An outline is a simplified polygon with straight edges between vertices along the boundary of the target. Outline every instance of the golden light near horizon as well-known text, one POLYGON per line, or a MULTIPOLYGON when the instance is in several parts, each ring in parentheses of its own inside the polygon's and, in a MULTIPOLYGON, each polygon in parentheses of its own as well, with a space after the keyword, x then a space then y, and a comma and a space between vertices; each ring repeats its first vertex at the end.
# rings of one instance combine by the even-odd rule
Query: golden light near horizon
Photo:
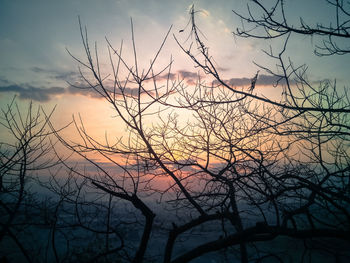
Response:
MULTIPOLYGON (((260 47, 256 42, 239 40, 236 44, 231 34, 238 21, 230 21, 231 11, 224 12, 220 6, 201 1, 194 3, 199 11, 198 22, 203 26, 202 30, 212 54, 226 79, 235 78, 245 78, 249 81, 257 71, 252 64, 252 57, 256 57, 261 60, 260 47), (221 31, 230 32, 223 35, 221 31), (248 51, 253 51, 250 56, 248 51)), ((192 4, 188 4, 181 6, 179 2, 174 9, 177 13, 171 16, 174 20, 167 23, 157 21, 153 13, 162 8, 166 8, 167 12, 172 10, 161 5, 150 5, 151 10, 146 9, 143 13, 134 6, 129 6, 130 10, 127 14, 135 14, 134 23, 137 52, 140 56, 140 62, 147 66, 154 53, 161 41, 169 26, 174 23, 173 33, 185 41, 188 37, 188 33, 179 34, 178 30, 184 28, 189 20, 188 12, 192 4), (149 22, 143 24, 142 19, 149 22)), ((126 17, 120 25, 112 20, 104 23, 105 29, 104 31, 95 20, 84 20, 84 15, 90 13, 89 6, 81 9, 82 22, 86 22, 92 47, 95 40, 97 41, 98 51, 101 52, 100 57, 102 70, 110 68, 104 34, 119 49, 120 41, 124 39, 124 49, 129 61, 133 61, 129 17, 126 17)), ((66 84, 60 80, 57 84, 54 81, 63 68, 62 57, 65 53, 65 61, 72 66, 68 71, 78 74, 77 69, 72 63, 73 61, 65 51, 66 46, 75 55, 81 55, 81 44, 76 16, 72 15, 69 20, 71 30, 68 35, 70 38, 67 44, 60 44, 62 53, 60 53, 59 63, 53 66, 58 68, 57 73, 53 70, 42 70, 35 75, 36 81, 42 78, 52 86, 66 84)), ((170 36, 167 42, 163 52, 159 58, 160 67, 169 63, 171 53, 174 59, 173 68, 174 74, 182 70, 196 74, 196 70, 186 56, 179 49, 170 36)), ((68 120, 73 113, 89 111, 88 116, 94 116, 88 107, 84 110, 83 104, 93 105, 94 99, 87 103, 83 101, 77 102, 85 96, 77 97, 72 104, 76 105, 80 104, 79 111, 75 111, 73 106, 71 113, 66 112, 70 107, 67 102, 71 99, 66 99, 64 94, 58 95, 52 94, 50 105, 62 103, 68 120)), ((21 87, 22 83, 28 86, 23 79, 16 80, 20 75, 25 76, 33 73, 30 68, 23 74, 17 74, 13 81, 9 80, 10 84, 17 83, 21 87)), ((267 84, 266 88, 261 88, 267 96, 275 95, 280 92, 267 84)), ((15 60, 10 58, 8 54, 13 54, 3 42, 2 48, 7 49, 2 54, 7 54, 8 60, 13 64, 15 60)), ((53 55, 58 52, 49 51, 45 54, 53 55)), ((55 20, 51 23, 56 27, 59 20, 55 20)), ((41 83, 37 86, 45 88, 46 84, 41 83)), ((99 12, 105 8, 101 5, 100 9, 94 8, 99 12)), ((14 37, 9 37, 8 40, 17 39, 14 37)), ((78 8, 71 9, 75 12, 78 8)), ((45 45, 48 49, 51 45, 45 45)), ((9 72, 8 68, 3 72, 9 72)), ((33 82, 32 86, 38 85, 33 82)), ((41 66, 39 64, 30 66, 41 66)), ((105 20, 109 16, 104 16, 105 20)), ((8 99, 3 97, 3 101, 8 99)), ((45 4, 44 8, 48 8, 45 4)))
MULTIPOLYGON (((103 145, 113 144, 117 142, 123 142, 118 138, 123 138, 124 144, 128 135, 127 126, 121 120, 113 107, 101 99, 98 94, 83 86, 88 84, 81 80, 77 83, 78 88, 70 87, 68 95, 60 95, 55 97, 58 102, 58 116, 57 127, 62 126, 71 120, 72 113, 70 105, 75 105, 73 113, 78 124, 78 130, 72 127, 62 133, 72 142, 78 142, 83 138, 79 138, 79 130, 83 127, 87 134, 103 145), (83 123, 79 124, 80 115, 83 123), (79 85, 83 88, 79 90, 79 85)), ((151 96, 143 94, 139 100, 147 104, 147 100, 152 99, 152 93, 156 86, 162 94, 162 90, 166 90, 175 86, 174 92, 185 91, 182 95, 188 96, 194 99, 201 99, 198 95, 201 91, 204 92, 213 85, 211 76, 206 75, 202 72, 194 72, 190 70, 175 70, 180 67, 178 62, 172 62, 173 70, 168 72, 169 59, 167 52, 162 52, 155 66, 167 69, 154 79, 150 75, 149 80, 145 81, 142 92, 149 90, 151 96)), ((104 49, 96 49, 97 53, 92 55, 96 62, 98 54, 98 62, 105 85, 111 90, 116 80, 126 91, 127 99, 135 105, 128 105, 133 107, 138 103, 134 99, 138 91, 138 86, 130 75, 129 69, 135 71, 135 64, 132 43, 125 43, 118 49, 111 46, 104 49), (115 67, 118 63, 122 64, 115 79, 113 79, 115 67), (116 52, 122 52, 123 62, 121 63, 116 52), (109 52, 113 54, 109 59, 109 52)), ((181 138, 166 138, 171 147, 163 150, 169 159, 179 161, 189 160, 197 158, 199 163, 204 164, 209 161, 204 150, 196 149, 200 153, 188 152, 181 143, 181 138)), ((183 126, 176 128, 181 129, 194 120, 195 116, 185 107, 181 109, 178 103, 179 96, 175 94, 166 99, 168 104, 177 106, 167 111, 164 103, 149 109, 145 116, 150 112, 160 110, 167 117, 170 111, 173 116, 177 116, 175 121, 183 126)), ((243 78, 233 78, 225 80, 233 89, 244 90, 250 86, 252 78, 245 77, 243 78)), ((272 78, 262 85, 257 85, 256 90, 265 96, 275 95, 279 99, 280 88, 277 94, 272 86, 274 79, 272 78)), ((161 123, 161 119, 149 118, 145 117, 142 124, 151 131, 161 123)), ((146 45, 140 45, 135 41, 138 56, 143 57, 144 53, 152 59, 155 54, 150 54, 146 45)), ((199 14, 204 20, 204 24, 208 22, 210 26, 214 21, 206 21, 212 18, 210 12, 203 9, 199 14)), ((139 71, 143 72, 149 65, 146 59, 138 63, 139 71)), ((84 78, 94 83, 94 78, 89 71, 82 70, 84 78)), ((210 158, 210 162, 217 163, 221 160, 216 156, 210 158)), ((117 100, 123 99, 121 92, 116 88, 117 100)), ((108 161, 108 159, 94 155, 93 159, 98 158, 102 162, 108 161)), ((225 26, 223 21, 219 20, 218 25, 225 26)), ((184 65, 186 57, 179 62, 184 65)), ((190 34, 190 28, 185 32, 180 33, 190 34)), ((116 161, 119 157, 109 157, 116 161)), ((82 53, 82 58, 76 58, 86 61, 82 53)), ((166 45, 172 41, 168 38, 166 45)), ((227 70, 223 69, 224 75, 227 70)), ((91 48, 94 44, 90 42, 91 48)), ((124 108, 121 113, 125 113, 124 108)), ((161 37, 158 42, 161 43, 161 37)), ((156 51, 155 47, 151 47, 156 51)))
POLYGON ((121 262, 125 263, 162 262, 166 263, 201 262, 259 262, 272 260, 296 262, 347 262, 350 257, 350 194, 349 190, 350 162, 350 108, 348 64, 350 31, 350 2, 334 0, 214 1, 209 0, 179 1, 146 0, 60 1, 17 1, 3 0, 0 12, 0 262, 121 262))

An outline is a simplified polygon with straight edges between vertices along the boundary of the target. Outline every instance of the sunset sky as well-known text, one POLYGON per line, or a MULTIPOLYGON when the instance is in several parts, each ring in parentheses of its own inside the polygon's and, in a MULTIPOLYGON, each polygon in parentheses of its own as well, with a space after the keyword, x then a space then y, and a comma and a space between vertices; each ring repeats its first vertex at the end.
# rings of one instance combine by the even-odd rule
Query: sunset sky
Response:
MULTIPOLYGON (((157 49, 170 26, 173 25, 172 31, 158 62, 160 66, 166 65, 172 55, 174 59, 173 73, 188 76, 198 71, 178 47, 172 36, 173 32, 181 41, 186 41, 186 31, 181 34, 179 30, 184 29, 189 19, 189 7, 194 3, 196 9, 203 11, 198 14, 198 24, 206 37, 205 41, 208 46, 225 79, 244 85, 256 72, 258 68, 252 62, 261 64, 273 65, 260 50, 271 46, 278 49, 280 42, 264 41, 234 38, 231 32, 241 25, 240 20, 233 14, 232 9, 244 12, 247 1, 218 0, 220 1, 204 0, 191 1, 183 0, 172 1, 150 0, 105 0, 101 1, 85 0, 66 0, 58 1, 36 0, 32 1, 18 0, 0 0, 0 104, 3 108, 16 93, 19 103, 25 105, 31 100, 49 109, 57 105, 55 119, 60 125, 72 119, 72 114, 80 113, 90 128, 101 134, 115 125, 108 121, 112 114, 107 104, 100 100, 71 90, 67 82, 77 82, 78 71, 77 65, 65 49, 78 57, 84 58, 79 30, 78 15, 83 23, 87 27, 91 43, 97 41, 102 65, 107 68, 108 64, 106 37, 118 48, 123 39, 126 57, 132 59, 130 55, 131 42, 130 17, 133 21, 140 63, 148 63, 157 49)), ((296 65, 307 63, 309 67, 309 78, 314 81, 321 80, 326 78, 337 79, 338 85, 348 87, 349 79, 349 57, 339 56, 320 58, 312 53, 319 39, 307 37, 293 37, 288 46, 288 54, 296 65)), ((287 4, 288 16, 295 21, 302 15, 311 24, 317 21, 329 22, 329 14, 335 12, 331 7, 317 1, 299 1, 287 4)), ((264 88, 268 94, 275 92, 267 79, 264 88)))

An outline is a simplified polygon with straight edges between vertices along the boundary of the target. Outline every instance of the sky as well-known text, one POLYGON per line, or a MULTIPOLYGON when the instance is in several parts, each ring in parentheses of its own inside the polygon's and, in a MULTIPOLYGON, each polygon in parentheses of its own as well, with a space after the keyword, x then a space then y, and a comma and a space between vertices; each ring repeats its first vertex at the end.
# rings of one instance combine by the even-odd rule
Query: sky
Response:
MULTIPOLYGON (((258 69, 252 62, 274 66, 261 51, 271 45, 275 48, 280 48, 280 43, 267 40, 261 41, 234 37, 232 33, 242 22, 233 14, 232 9, 244 12, 247 2, 243 0, 197 0, 193 1, 183 0, 94 0, 63 0, 59 1, 37 0, 0 0, 0 107, 3 108, 16 93, 19 105, 26 105, 31 100, 49 109, 56 105, 55 119, 59 125, 69 122, 73 115, 81 114, 90 129, 102 134, 114 125, 100 117, 113 115, 108 105, 86 93, 79 92, 71 88, 69 83, 76 81, 78 74, 77 64, 68 53, 67 49, 75 56, 84 58, 84 54, 79 31, 78 17, 87 29, 90 42, 96 41, 101 59, 102 67, 108 67, 108 63, 106 38, 117 48, 123 40, 127 58, 131 59, 131 36, 130 17, 133 21, 137 50, 141 63, 149 63, 171 25, 172 31, 158 61, 159 65, 166 65, 172 55, 174 59, 173 73, 183 76, 192 76, 199 71, 178 47, 172 35, 173 34, 185 42, 186 38, 179 31, 185 28, 189 18, 188 9, 193 3, 196 9, 201 11, 197 16, 198 25, 205 36, 204 41, 210 47, 210 51, 224 78, 237 85, 247 85, 258 69)), ((318 80, 329 78, 338 80, 339 85, 347 86, 349 82, 348 66, 350 59, 345 56, 337 56, 322 58, 313 55, 313 50, 318 39, 307 37, 296 37, 291 39, 288 49, 289 54, 296 65, 305 63, 310 67, 309 79, 318 80)), ((299 16, 304 16, 310 24, 319 21, 328 21, 329 13, 334 11, 329 6, 320 4, 320 0, 307 1, 296 0, 287 2, 290 18, 298 21, 299 16)), ((266 86, 272 81, 265 75, 266 86)), ((266 87, 268 93, 272 88, 266 87)))

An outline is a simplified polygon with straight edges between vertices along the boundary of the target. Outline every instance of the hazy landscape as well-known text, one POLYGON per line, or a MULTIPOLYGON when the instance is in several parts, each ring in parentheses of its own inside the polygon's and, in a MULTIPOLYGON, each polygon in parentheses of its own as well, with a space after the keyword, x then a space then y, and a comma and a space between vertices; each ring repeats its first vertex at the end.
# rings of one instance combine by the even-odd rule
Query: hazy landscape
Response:
POLYGON ((38 1, 34 3, 2 1, 0 8, 0 263, 13 262, 172 262, 221 263, 232 262, 350 262, 350 135, 349 61, 350 51, 350 2, 336 0, 314 1, 206 1, 116 1, 67 1, 59 2, 38 1))

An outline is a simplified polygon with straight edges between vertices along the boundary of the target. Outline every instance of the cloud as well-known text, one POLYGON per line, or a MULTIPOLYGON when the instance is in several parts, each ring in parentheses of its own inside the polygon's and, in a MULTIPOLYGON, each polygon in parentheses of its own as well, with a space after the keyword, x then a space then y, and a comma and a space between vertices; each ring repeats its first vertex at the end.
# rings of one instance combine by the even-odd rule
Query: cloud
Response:
MULTIPOLYGON (((66 88, 55 86, 46 88, 44 87, 36 87, 29 84, 23 84, 19 85, 15 84, 11 84, 8 80, 0 78, 0 93, 14 93, 18 95, 20 99, 26 99, 41 102, 46 102, 57 96, 66 94, 69 95, 79 95, 97 99, 102 98, 99 94, 91 88, 87 86, 82 82, 75 82, 76 86, 70 86, 66 88)), ((165 74, 157 77, 158 81, 170 79, 171 80, 184 80, 189 85, 195 85, 198 80, 198 73, 184 70, 180 70, 175 73, 165 74)), ((284 80, 280 81, 278 77, 271 75, 260 74, 255 85, 268 86, 279 84, 285 84, 284 80)), ((251 85, 251 78, 244 77, 240 78, 232 78, 223 81, 233 87, 246 87, 251 85)), ((118 89, 116 91, 116 95, 120 96, 123 94, 127 96, 137 96, 138 88, 126 87, 122 91, 118 89)), ((57 73, 57 72, 36 67, 31 70, 38 72, 53 73, 57 73)), ((106 84, 105 88, 111 93, 113 92, 113 85, 110 83, 106 84)), ((71 75, 67 72, 57 76, 64 76, 64 74, 71 75)), ((213 84, 218 84, 218 82, 214 80, 213 84)), ((145 94, 144 90, 141 94, 145 94)))
MULTIPOLYGON (((194 85, 197 83, 199 74, 194 72, 184 70, 180 70, 175 74, 176 73, 165 74, 157 77, 157 80, 161 81, 162 80, 166 80, 169 78, 170 80, 183 79, 186 83, 190 85, 194 85)), ((280 80, 278 76, 260 74, 257 80, 256 85, 265 86, 280 84, 285 84, 285 80, 280 80)), ((252 79, 254 76, 250 77, 232 78, 223 81, 229 85, 235 87, 241 87, 250 86, 251 84, 252 79)), ((220 71, 228 71, 228 69, 226 68, 220 68, 220 71)), ((217 85, 219 83, 216 81, 212 82, 217 85)))
POLYGON ((36 67, 36 66, 31 68, 31 71, 35 72, 35 73, 47 75, 51 78, 58 80, 66 81, 71 82, 76 81, 80 79, 80 74, 74 71, 60 71, 38 67, 36 67))
MULTIPOLYGON (((14 93, 18 95, 20 99, 24 99, 36 101, 41 102, 46 102, 52 99, 56 96, 67 94, 68 95, 79 95, 97 99, 100 99, 101 97, 98 93, 91 88, 86 86, 81 85, 77 86, 70 86, 66 88, 60 87, 51 87, 47 88, 39 87, 35 87, 26 84, 20 85, 12 84, 14 85, 0 86, 0 93, 14 93)), ((138 88, 132 88, 126 87, 123 91, 124 95, 129 96, 137 96, 138 88)), ((116 93, 117 96, 121 96, 122 92, 117 88, 116 93)), ((107 90, 112 93, 113 91, 111 87, 107 87, 107 90)), ((144 90, 141 94, 145 94, 144 90)))
POLYGON ((286 83, 284 79, 281 80, 279 77, 271 75, 267 75, 261 74, 263 75, 259 75, 259 76, 256 83, 258 85, 276 85, 277 83, 280 84, 284 84, 286 83))
POLYGON ((53 70, 46 69, 38 67, 34 66, 36 67, 31 67, 31 71, 35 72, 36 73, 55 73, 55 71, 53 70))
MULTIPOLYGON (((178 75, 174 73, 165 73, 167 74, 160 75, 155 77, 156 80, 159 81, 168 80, 168 79, 172 80, 176 80, 178 75)), ((148 79, 150 80, 146 80, 149 81, 153 81, 153 79, 148 79)))
MULTIPOLYGON (((180 70, 175 73, 166 74, 159 76, 156 78, 158 81, 170 79, 170 80, 183 79, 187 84, 191 85, 195 85, 198 81, 199 73, 184 70, 180 70)), ((280 80, 278 76, 259 74, 256 84, 256 85, 265 86, 280 84, 285 84, 285 80, 280 80)), ((223 81, 229 85, 235 87, 242 87, 249 86, 251 85, 251 81, 254 76, 250 77, 232 78, 223 81)), ((229 71, 229 69, 227 68, 220 68, 217 70, 224 71, 229 71)), ((218 84, 218 82, 214 80, 213 84, 218 84)))
POLYGON ((46 102, 50 100, 53 96, 65 93, 65 89, 61 87, 53 87, 47 88, 35 87, 28 85, 23 86, 15 85, 10 85, 6 86, 1 86, 0 88, 0 92, 3 93, 12 92, 16 93, 19 97, 21 99, 27 99, 35 101, 44 102, 46 102))
POLYGON ((191 71, 180 70, 179 72, 178 70, 178 74, 182 77, 181 78, 185 80, 185 82, 189 85, 195 85, 197 83, 199 75, 197 74, 199 73, 189 72, 191 71))
POLYGON ((183 78, 198 78, 198 74, 193 72, 182 70, 181 70, 177 72, 179 73, 178 74, 183 78))
POLYGON ((222 67, 218 66, 217 68, 216 66, 217 71, 222 72, 227 72, 231 69, 227 67, 222 67))
POLYGON ((175 73, 171 73, 169 74, 167 73, 163 75, 155 77, 157 81, 167 80, 168 78, 171 80, 178 80, 176 79, 182 80, 182 79, 189 85, 195 85, 197 82, 199 74, 194 72, 184 70, 180 70, 175 73))
POLYGON ((0 81, 1 85, 10 85, 11 84, 9 80, 0 76, 0 81))
MULTIPOLYGON (((269 86, 279 84, 285 84, 285 81, 280 79, 279 77, 271 75, 268 75, 260 74, 257 79, 256 84, 258 86, 269 86)), ((234 87, 239 87, 250 86, 253 76, 252 77, 252 78, 243 77, 241 78, 233 78, 223 81, 227 84, 234 87)), ((214 80, 214 84, 218 84, 218 82, 214 80)))
POLYGON ((243 78, 232 78, 228 80, 225 80, 225 83, 231 86, 245 86, 250 84, 251 83, 251 79, 245 77, 243 78))
MULTIPOLYGON (((66 87, 66 92, 69 94, 87 96, 87 97, 96 98, 101 98, 101 97, 96 91, 89 87, 81 85, 77 86, 71 86, 67 88, 66 87)), ((123 95, 136 97, 138 94, 138 88, 135 88, 125 87, 122 92, 121 90, 117 88, 116 91, 116 95, 119 96, 123 95)), ((111 94, 113 93, 113 89, 112 87, 108 87, 106 86, 107 91, 111 94)), ((145 91, 141 91, 141 94, 145 94, 145 91)), ((153 91, 148 93, 153 94, 153 91)))

